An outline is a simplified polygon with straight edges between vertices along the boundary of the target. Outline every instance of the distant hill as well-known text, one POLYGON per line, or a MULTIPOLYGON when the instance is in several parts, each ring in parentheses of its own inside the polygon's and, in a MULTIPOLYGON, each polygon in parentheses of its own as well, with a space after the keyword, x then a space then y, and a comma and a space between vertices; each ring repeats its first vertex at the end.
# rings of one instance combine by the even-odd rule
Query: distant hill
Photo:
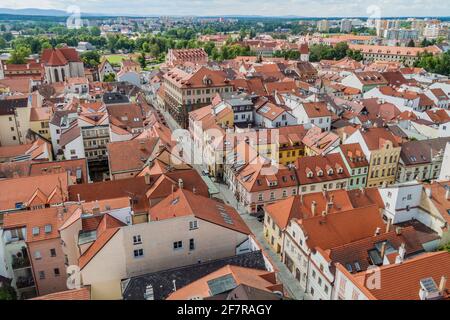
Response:
POLYGON ((69 16, 69 14, 65 11, 62 10, 46 9, 27 8, 23 9, 14 9, 0 8, 0 14, 21 15, 42 16, 56 16, 60 17, 69 16))

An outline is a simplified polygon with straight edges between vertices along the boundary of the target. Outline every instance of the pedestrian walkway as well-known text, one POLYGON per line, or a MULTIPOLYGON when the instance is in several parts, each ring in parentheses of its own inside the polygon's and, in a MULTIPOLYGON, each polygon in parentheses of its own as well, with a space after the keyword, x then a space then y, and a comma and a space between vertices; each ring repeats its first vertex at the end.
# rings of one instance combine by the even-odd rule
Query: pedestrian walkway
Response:
POLYGON ((225 185, 216 183, 223 201, 227 204, 234 207, 240 214, 253 234, 265 253, 269 255, 272 262, 278 270, 278 277, 291 297, 297 300, 309 299, 305 295, 305 291, 285 265, 282 262, 279 257, 271 248, 264 237, 263 228, 263 223, 261 222, 255 217, 244 211, 244 207, 237 205, 237 201, 229 188, 225 185))
MULTIPOLYGON (((269 255, 272 262, 278 270, 278 278, 283 284, 290 297, 297 300, 310 299, 293 275, 283 263, 275 252, 273 252, 263 235, 263 223, 259 222, 257 218, 251 215, 246 211, 244 206, 240 205, 229 188, 225 184, 215 183, 216 186, 219 191, 218 197, 222 199, 227 204, 235 208, 239 213, 253 234, 265 253, 269 255)), ((173 119, 167 111, 158 108, 165 118, 168 125, 171 130, 180 129, 180 127, 173 119)), ((201 165, 195 164, 191 164, 201 175, 203 169, 201 165)), ((183 144, 183 148, 188 147, 183 144)))

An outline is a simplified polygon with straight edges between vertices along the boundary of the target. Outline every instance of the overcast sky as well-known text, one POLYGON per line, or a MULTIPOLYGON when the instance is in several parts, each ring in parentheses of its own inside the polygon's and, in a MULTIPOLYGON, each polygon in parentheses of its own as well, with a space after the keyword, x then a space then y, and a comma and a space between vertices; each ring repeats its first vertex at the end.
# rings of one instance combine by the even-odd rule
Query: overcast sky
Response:
POLYGON ((24 8, 56 9, 65 10, 72 5, 80 6, 81 12, 107 14, 163 15, 263 15, 267 16, 290 15, 314 17, 337 16, 369 16, 373 15, 388 16, 450 16, 450 0, 444 0, 314 0, 177 0, 0 0, 0 7, 17 9, 24 8))

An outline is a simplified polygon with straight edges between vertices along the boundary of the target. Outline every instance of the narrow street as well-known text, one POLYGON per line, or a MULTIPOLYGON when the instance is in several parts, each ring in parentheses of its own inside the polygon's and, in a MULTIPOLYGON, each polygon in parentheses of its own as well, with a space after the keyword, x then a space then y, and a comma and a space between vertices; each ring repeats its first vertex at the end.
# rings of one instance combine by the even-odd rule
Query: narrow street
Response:
MULTIPOLYGON (((288 269, 282 262, 275 252, 273 252, 263 235, 263 223, 258 221, 258 219, 247 212, 244 209, 238 202, 231 191, 226 185, 219 183, 215 183, 215 185, 220 192, 219 197, 227 204, 235 208, 239 213, 263 249, 269 256, 275 266, 278 270, 278 277, 283 284, 285 289, 291 297, 297 300, 309 300, 308 294, 305 294, 305 289, 301 287, 299 283, 288 269)), ((169 113, 156 106, 156 107, 164 117, 170 129, 173 131, 181 128, 172 118, 169 113)), ((201 174, 205 168, 198 164, 190 164, 201 174)), ((196 156, 201 158, 201 155, 196 154, 196 156)), ((188 146, 183 145, 183 149, 188 146)))

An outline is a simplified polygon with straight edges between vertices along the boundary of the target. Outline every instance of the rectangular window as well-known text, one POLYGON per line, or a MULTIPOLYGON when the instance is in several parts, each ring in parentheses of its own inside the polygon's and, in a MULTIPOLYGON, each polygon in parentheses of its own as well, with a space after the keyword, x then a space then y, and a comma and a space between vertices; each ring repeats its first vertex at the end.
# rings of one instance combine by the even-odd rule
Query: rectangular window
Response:
POLYGON ((50 249, 50 253, 51 257, 56 257, 56 249, 50 249))
POLYGON ((55 277, 56 277, 60 276, 60 272, 59 268, 54 268, 54 273, 55 277))
POLYGON ((39 271, 39 278, 40 280, 44 280, 45 278, 45 272, 43 271, 39 271))
POLYGON ((40 260, 42 257, 40 251, 35 251, 35 254, 34 255, 36 260, 40 260))
POLYGON ((143 256, 143 249, 138 249, 134 250, 134 258, 138 258, 143 256))
POLYGON ((177 241, 173 243, 173 249, 175 250, 182 249, 182 241, 177 241))
POLYGON ((194 221, 190 221, 189 224, 189 229, 192 230, 197 229, 198 227, 198 223, 195 219, 194 221))
POLYGON ((45 225, 44 230, 46 234, 47 234, 51 233, 52 229, 52 227, 49 223, 48 225, 45 225))
POLYGON ((141 244, 142 242, 141 237, 140 235, 136 235, 134 236, 133 237, 133 245, 141 244))
POLYGON ((190 239, 189 246, 189 250, 195 250, 195 241, 194 239, 190 239))
POLYGON ((32 230, 32 235, 35 236, 39 235, 40 229, 39 231, 39 227, 33 227, 32 230))

